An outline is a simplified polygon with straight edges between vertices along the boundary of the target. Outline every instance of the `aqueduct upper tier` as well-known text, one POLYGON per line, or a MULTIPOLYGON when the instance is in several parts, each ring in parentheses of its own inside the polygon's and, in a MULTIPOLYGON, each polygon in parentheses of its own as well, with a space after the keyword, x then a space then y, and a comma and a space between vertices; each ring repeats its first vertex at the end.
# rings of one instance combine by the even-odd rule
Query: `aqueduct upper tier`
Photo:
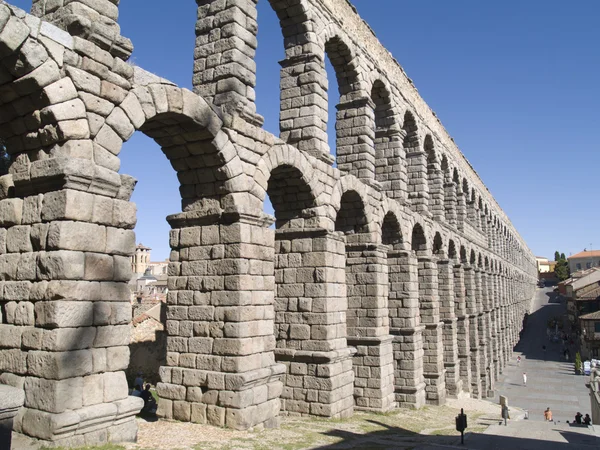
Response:
POLYGON ((490 395, 516 341, 536 283, 536 259, 401 68, 347 0, 270 0, 280 20, 286 58, 281 63, 280 137, 265 132, 254 105, 257 0, 199 0, 192 92, 127 63, 133 44, 119 33, 117 0, 34 0, 31 15, 4 3, 0 7, 0 134, 12 159, 9 175, 0 178, 0 382, 25 390, 25 405, 15 419, 15 429, 55 444, 76 445, 135 439, 139 400, 129 396, 124 372, 129 362, 129 257, 135 250, 136 206, 129 200, 136 180, 119 172, 121 146, 138 130, 157 141, 180 180, 181 211, 167 218, 172 228, 166 315, 167 353, 158 388, 160 416, 242 429, 276 425, 282 413, 344 418, 357 409, 377 411, 444 403, 446 397, 467 393, 481 398, 490 395), (327 141, 327 76, 324 66, 326 54, 335 68, 341 97, 337 110, 337 168, 327 141), (275 218, 262 212, 267 193, 273 203, 275 218))

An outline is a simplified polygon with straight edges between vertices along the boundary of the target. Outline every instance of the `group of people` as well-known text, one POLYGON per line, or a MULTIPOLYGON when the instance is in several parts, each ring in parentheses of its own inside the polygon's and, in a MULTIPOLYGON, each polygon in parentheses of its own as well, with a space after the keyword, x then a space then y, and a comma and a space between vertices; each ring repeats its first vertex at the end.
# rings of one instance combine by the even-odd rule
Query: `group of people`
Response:
POLYGON ((586 413, 585 418, 580 412, 576 412, 578 413, 575 415, 575 424, 591 425, 591 418, 588 413, 587 415, 586 413))
POLYGON ((157 404, 152 395, 150 391, 151 385, 146 383, 144 388, 141 387, 145 385, 144 384, 143 373, 139 372, 134 382, 134 388, 131 394, 133 396, 140 397, 144 402, 144 406, 141 412, 149 412, 151 413, 156 412, 157 404))
MULTIPOLYGON (((586 414, 585 417, 579 412, 575 415, 575 424, 591 425, 591 418, 589 414, 586 414)), ((552 421, 552 412, 549 407, 544 411, 544 415, 545 421, 552 421)))

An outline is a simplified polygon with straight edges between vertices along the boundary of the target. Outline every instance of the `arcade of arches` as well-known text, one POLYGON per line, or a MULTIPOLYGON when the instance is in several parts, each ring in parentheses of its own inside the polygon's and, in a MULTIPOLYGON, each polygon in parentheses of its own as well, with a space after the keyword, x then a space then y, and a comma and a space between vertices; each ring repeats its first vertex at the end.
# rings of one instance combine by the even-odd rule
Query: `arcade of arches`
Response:
POLYGON ((9 175, 0 177, 0 382, 24 390, 26 401, 13 422, 16 430, 55 444, 78 445, 135 439, 140 399, 129 397, 125 376, 129 355, 131 253, 135 251, 136 206, 129 201, 136 180, 119 172, 121 146, 138 130, 157 141, 180 180, 181 203, 167 219, 172 228, 166 313, 167 352, 158 387, 160 417, 245 429, 258 426, 276 426, 284 413, 346 418, 358 409, 383 412, 393 408, 443 404, 446 398, 466 393, 476 397, 490 396, 515 344, 536 283, 535 260, 529 249, 400 67, 346 0, 270 0, 280 20, 286 57, 281 64, 281 136, 265 133, 254 105, 256 30, 256 0, 199 0, 192 93, 128 63, 132 42, 119 34, 118 1, 34 0, 31 15, 5 4, 0 5, 0 134, 12 159, 9 175), (328 124, 326 54, 336 70, 340 94, 336 124, 328 124), (337 129, 337 169, 327 143, 327 126, 337 129), (267 194, 274 207, 274 218, 262 211, 267 194))

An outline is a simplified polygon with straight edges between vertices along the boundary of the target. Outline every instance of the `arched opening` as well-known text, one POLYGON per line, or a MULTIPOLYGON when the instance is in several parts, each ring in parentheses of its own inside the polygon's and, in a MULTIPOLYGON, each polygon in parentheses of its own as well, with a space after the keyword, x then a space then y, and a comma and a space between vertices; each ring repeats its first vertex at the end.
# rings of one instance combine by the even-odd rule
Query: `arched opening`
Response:
POLYGON ((390 246, 390 249, 399 250, 403 249, 403 241, 401 229, 399 222, 395 214, 389 211, 384 218, 382 226, 382 244, 390 246))
POLYGON ((434 237, 433 246, 432 250, 434 255, 439 254, 443 249, 443 242, 440 233, 436 233, 434 237))
POLYGON ((306 215, 307 211, 315 206, 315 200, 309 185, 305 181, 301 172, 297 168, 287 165, 281 165, 272 171, 268 182, 267 197, 265 200, 265 207, 267 207, 267 200, 271 203, 276 220, 276 229, 289 228, 303 228, 303 219, 306 215))
MULTIPOLYGON (((200 264, 207 264, 206 274, 215 270, 208 267, 219 265, 218 257, 204 247, 202 237, 175 238, 191 229, 179 223, 179 217, 191 212, 221 211, 221 200, 227 191, 225 184, 227 177, 224 158, 215 142, 213 133, 190 117, 180 113, 166 112, 150 117, 126 143, 117 158, 101 159, 102 154, 112 155, 99 145, 95 145, 96 163, 114 166, 120 159, 122 172, 141 179, 134 187, 132 199, 137 205, 136 239, 152 246, 152 254, 148 248, 143 256, 145 271, 133 275, 135 300, 129 348, 131 358, 126 373, 131 388, 141 372, 143 381, 158 385, 161 380, 159 369, 164 366, 167 371, 186 363, 167 358, 168 342, 198 338, 211 340, 220 333, 211 319, 183 321, 173 313, 182 305, 194 304, 196 290, 218 291, 218 287, 191 283, 186 286, 175 282, 173 276, 194 274, 200 264), (158 145, 174 170, 165 170, 164 160, 149 155, 158 145), (213 335, 199 330, 213 326, 213 335)), ((207 350, 197 349, 199 354, 211 354, 207 350)))
POLYGON ((427 242, 423 228, 420 224, 415 224, 412 231, 411 245, 411 249, 418 254, 422 254, 427 251, 427 242))
POLYGON ((356 191, 350 190, 345 192, 342 196, 340 204, 340 209, 336 217, 335 226, 336 231, 340 231, 347 235, 350 235, 368 232, 368 224, 365 212, 365 207, 362 199, 356 191))

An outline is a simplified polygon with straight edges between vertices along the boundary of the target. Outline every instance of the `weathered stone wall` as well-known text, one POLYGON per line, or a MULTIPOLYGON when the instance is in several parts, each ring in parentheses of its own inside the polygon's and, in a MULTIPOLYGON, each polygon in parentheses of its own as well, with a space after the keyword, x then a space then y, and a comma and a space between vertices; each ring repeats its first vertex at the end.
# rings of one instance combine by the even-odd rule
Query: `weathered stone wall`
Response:
POLYGON ((160 369, 159 414, 163 417, 239 428, 276 426, 280 413, 347 418, 357 408, 384 412, 396 406, 417 407, 463 393, 481 397, 489 395, 515 344, 537 280, 534 257, 405 74, 346 0, 271 0, 281 22, 286 54, 281 73, 281 137, 262 131, 254 105, 254 55, 257 21, 255 0, 199 0, 193 93, 126 63, 132 48, 118 29, 118 0, 53 2, 37 0, 30 15, 0 3, 0 133, 12 158, 10 174, 0 179, 0 381, 25 389, 25 407, 15 421, 15 429, 55 444, 76 445, 135 439, 139 399, 127 397, 125 371, 128 367, 131 312, 129 301, 130 256, 135 252, 135 205, 129 201, 136 180, 118 172, 120 147, 139 129, 160 144, 180 180, 181 211, 167 218, 172 227, 166 317, 166 364, 160 369), (337 168, 333 168, 327 138, 326 52, 336 69, 341 98, 337 116, 337 168), (262 212, 267 193, 275 209, 275 219, 262 212))

